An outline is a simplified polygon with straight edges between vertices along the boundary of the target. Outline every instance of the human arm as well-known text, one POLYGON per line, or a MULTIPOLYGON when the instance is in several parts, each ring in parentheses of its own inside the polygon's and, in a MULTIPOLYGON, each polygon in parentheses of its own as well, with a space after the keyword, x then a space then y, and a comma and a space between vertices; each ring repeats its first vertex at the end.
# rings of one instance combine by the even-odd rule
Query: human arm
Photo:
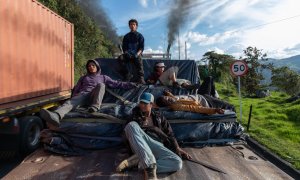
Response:
POLYGON ((191 155, 182 149, 183 148, 178 147, 176 150, 176 153, 182 157, 184 159, 192 159, 191 155))
POLYGON ((110 77, 105 75, 104 77, 104 81, 105 85, 106 85, 111 88, 118 88, 127 89, 136 88, 137 86, 137 84, 132 82, 124 82, 111 79, 110 77))
POLYGON ((128 42, 129 44, 128 39, 128 35, 126 34, 123 39, 122 44, 122 45, 123 52, 124 54, 129 52, 127 52, 128 50, 128 42))
POLYGON ((137 57, 141 55, 144 49, 144 38, 142 34, 139 34, 138 43, 139 44, 138 47, 137 51, 136 56, 137 57))
POLYGON ((138 50, 137 55, 136 53, 136 58, 140 56, 141 55, 143 51, 142 50, 138 50))
POLYGON ((146 82, 149 84, 155 84, 155 81, 150 79, 149 78, 146 82))
POLYGON ((225 110, 223 109, 217 108, 216 111, 216 113, 220 114, 224 114, 225 110))
POLYGON ((166 96, 168 96, 176 98, 170 91, 171 90, 164 90, 163 94, 166 96))
POLYGON ((161 122, 162 130, 169 138, 171 142, 169 143, 172 143, 175 151, 180 157, 188 159, 192 159, 191 156, 180 147, 175 137, 172 129, 168 121, 166 120, 164 116, 161 117, 161 122))
POLYGON ((147 80, 147 83, 150 84, 155 84, 157 82, 158 78, 156 74, 155 73, 154 71, 149 77, 147 80))

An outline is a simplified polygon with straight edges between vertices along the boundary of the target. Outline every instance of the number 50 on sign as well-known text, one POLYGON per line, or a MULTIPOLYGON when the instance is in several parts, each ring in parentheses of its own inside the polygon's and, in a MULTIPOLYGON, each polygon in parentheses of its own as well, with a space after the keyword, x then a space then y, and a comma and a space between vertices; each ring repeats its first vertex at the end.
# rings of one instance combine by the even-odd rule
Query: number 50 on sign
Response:
POLYGON ((246 74, 248 70, 248 66, 247 65, 244 61, 240 60, 236 60, 238 61, 233 62, 230 67, 231 73, 236 76, 242 76, 246 74))
POLYGON ((230 67, 231 74, 236 75, 234 76, 238 76, 238 91, 239 95, 240 111, 240 122, 242 122, 242 104, 241 89, 240 76, 242 76, 246 74, 248 70, 248 67, 246 63, 245 62, 241 60, 236 60, 238 61, 233 62, 230 67))

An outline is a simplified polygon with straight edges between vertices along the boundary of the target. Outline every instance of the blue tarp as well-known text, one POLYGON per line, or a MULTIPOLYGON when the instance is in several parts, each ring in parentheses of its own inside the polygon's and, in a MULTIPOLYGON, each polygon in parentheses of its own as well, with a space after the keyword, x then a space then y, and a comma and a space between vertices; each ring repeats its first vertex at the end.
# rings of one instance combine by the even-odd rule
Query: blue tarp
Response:
MULTIPOLYGON (((163 60, 164 64, 166 65, 166 69, 172 66, 178 66, 179 70, 177 78, 184 79, 190 80, 193 84, 197 84, 200 80, 199 73, 196 62, 192 60, 163 60)), ((101 73, 109 76, 113 79, 118 80, 120 80, 124 77, 117 71, 122 67, 120 67, 117 59, 109 59, 100 58, 96 59, 99 63, 101 67, 101 73)), ((144 72, 144 78, 147 79, 152 72, 154 68, 155 63, 161 60, 143 60, 144 72)))
MULTIPOLYGON (((104 113, 120 119, 124 122, 122 123, 115 123, 83 122, 88 118, 92 118, 97 119, 98 117, 91 114, 73 111, 67 114, 65 118, 82 118, 82 122, 62 122, 59 132, 56 132, 55 139, 62 139, 62 145, 45 145, 46 149, 53 152, 66 155, 67 154, 72 155, 81 154, 80 149, 101 149, 122 144, 121 137, 124 124, 131 113, 132 109, 136 106, 140 95, 144 92, 151 92, 156 98, 162 95, 165 89, 169 89, 175 95, 181 95, 192 94, 196 92, 185 89, 161 86, 148 85, 144 85, 134 89, 129 90, 113 89, 110 90, 129 101, 129 104, 125 104, 119 99, 114 96, 110 93, 106 92, 103 101, 104 105, 99 112, 104 113)), ((221 140, 218 142, 225 142, 225 139, 232 139, 239 138, 243 133, 243 128, 239 123, 235 122, 236 118, 236 113, 232 113, 221 115, 209 115, 188 112, 176 111, 171 111, 164 108, 159 109, 170 122, 178 141, 182 144, 188 143, 190 145, 205 143, 211 140, 221 140), (182 123, 172 123, 172 120, 180 120, 182 123), (188 120, 195 120, 189 123, 188 120), (183 120, 187 120, 186 124, 183 120)), ((176 65, 179 69, 178 78, 186 79, 190 80, 193 84, 198 83, 200 79, 197 66, 194 61, 186 61, 164 60, 165 65, 168 67, 176 65)), ((122 79, 122 77, 118 72, 119 65, 116 59, 97 59, 100 64, 103 73, 116 80, 122 79)), ((159 60, 143 60, 146 79, 152 71, 154 64, 159 60)))
MULTIPOLYGON (((54 134, 53 137, 57 143, 44 145, 46 149, 52 152, 65 155, 79 155, 86 152, 82 150, 103 149, 120 145, 125 142, 122 138, 123 124, 111 123, 89 123, 63 122, 60 127, 59 131, 54 134)), ((222 144, 226 141, 239 139, 243 133, 244 129, 239 123, 235 122, 226 122, 220 123, 213 122, 209 123, 179 123, 171 124, 172 128, 177 139, 180 145, 191 146, 207 144, 212 140, 215 140, 215 144, 222 144)))

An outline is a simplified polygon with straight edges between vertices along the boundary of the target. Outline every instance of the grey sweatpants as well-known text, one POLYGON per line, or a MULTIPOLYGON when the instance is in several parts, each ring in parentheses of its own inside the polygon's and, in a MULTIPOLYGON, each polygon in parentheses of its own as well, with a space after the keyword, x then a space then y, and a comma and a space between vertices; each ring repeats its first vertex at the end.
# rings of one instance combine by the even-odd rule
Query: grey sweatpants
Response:
POLYGON ((102 103, 103 98, 105 91, 105 84, 103 83, 99 83, 90 93, 86 94, 80 94, 76 96, 75 96, 68 100, 56 110, 54 111, 60 115, 60 118, 62 118, 69 112, 73 109, 80 105, 88 105, 92 107, 94 107, 99 110, 102 103))
POLYGON ((181 169, 182 167, 182 161, 180 157, 167 148, 161 143, 153 139, 144 132, 136 122, 132 121, 132 122, 128 123, 125 128, 125 133, 128 140, 132 149, 139 159, 139 167, 143 169, 144 169, 155 163, 157 166, 157 172, 173 172, 181 169))

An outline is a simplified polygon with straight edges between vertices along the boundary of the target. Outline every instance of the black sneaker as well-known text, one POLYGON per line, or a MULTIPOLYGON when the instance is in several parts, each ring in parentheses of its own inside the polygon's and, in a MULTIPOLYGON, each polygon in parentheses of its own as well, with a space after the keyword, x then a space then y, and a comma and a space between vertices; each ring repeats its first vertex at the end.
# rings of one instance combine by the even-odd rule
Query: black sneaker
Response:
POLYGON ((142 85, 146 84, 146 83, 144 79, 141 79, 137 81, 138 84, 142 84, 142 85))
POLYGON ((43 119, 50 124, 56 127, 59 127, 60 123, 60 117, 58 113, 49 111, 45 109, 41 109, 40 114, 41 118, 43 119))
POLYGON ((89 113, 93 113, 98 111, 99 110, 95 107, 89 107, 88 110, 89 113))

